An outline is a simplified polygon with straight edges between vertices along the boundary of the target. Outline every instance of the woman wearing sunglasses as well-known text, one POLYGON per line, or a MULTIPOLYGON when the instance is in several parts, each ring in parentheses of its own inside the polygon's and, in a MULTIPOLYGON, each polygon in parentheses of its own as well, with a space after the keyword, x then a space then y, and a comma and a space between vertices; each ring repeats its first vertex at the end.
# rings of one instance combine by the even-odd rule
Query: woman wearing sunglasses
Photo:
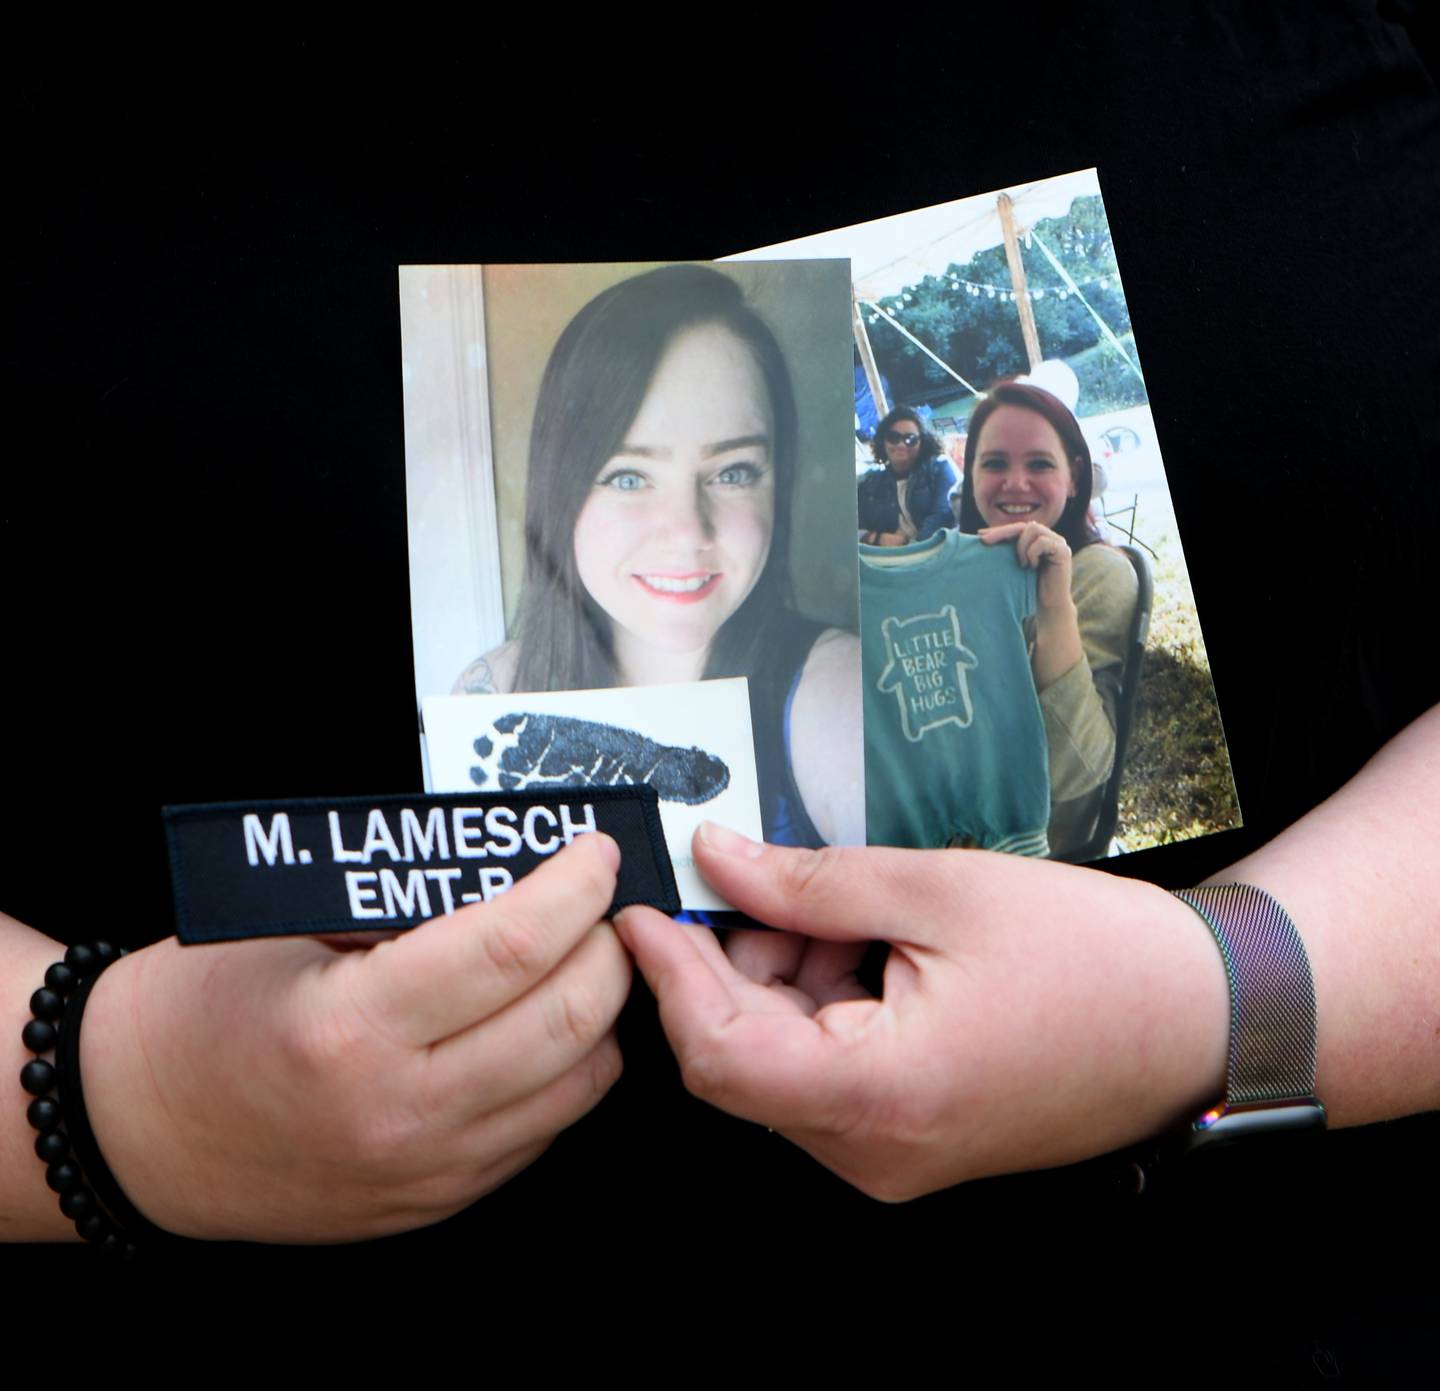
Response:
POLYGON ((878 467, 863 474, 857 488, 859 540, 870 545, 897 546, 925 540, 941 529, 955 524, 948 496, 957 478, 936 437, 926 429, 913 408, 897 404, 880 421, 871 444, 878 467))

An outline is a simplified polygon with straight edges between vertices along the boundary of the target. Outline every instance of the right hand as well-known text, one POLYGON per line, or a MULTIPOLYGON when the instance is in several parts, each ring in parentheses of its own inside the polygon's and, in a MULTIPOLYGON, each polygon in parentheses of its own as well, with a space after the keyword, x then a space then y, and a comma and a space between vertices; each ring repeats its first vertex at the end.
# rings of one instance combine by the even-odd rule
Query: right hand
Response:
POLYGON ((647 907, 626 908, 616 926, 658 999, 661 1020, 691 1092, 732 1114, 772 1127, 867 1194, 896 1201, 983 1176, 1070 1163, 1155 1135, 1220 1093, 1225 1073, 1228 1007, 1224 973, 1212 939, 1192 909, 1157 887, 1101 872, 992 852, 830 848, 816 851, 762 845, 708 824, 694 839, 695 860, 706 880, 733 906, 782 932, 737 934, 723 951, 708 928, 675 923, 647 907), (891 943, 881 998, 869 997, 853 975, 864 944, 876 936, 891 943))
POLYGON ((620 1075, 621 1058, 611 1029, 629 991, 631 967, 610 923, 601 920, 613 896, 620 854, 608 836, 588 833, 506 893, 360 951, 309 938, 181 948, 173 938, 124 958, 100 977, 86 1011, 81 1064, 90 1116, 102 1152, 128 1197, 157 1225, 184 1236, 324 1243, 377 1236, 435 1222, 465 1207, 533 1161, 559 1132, 593 1107, 620 1075))

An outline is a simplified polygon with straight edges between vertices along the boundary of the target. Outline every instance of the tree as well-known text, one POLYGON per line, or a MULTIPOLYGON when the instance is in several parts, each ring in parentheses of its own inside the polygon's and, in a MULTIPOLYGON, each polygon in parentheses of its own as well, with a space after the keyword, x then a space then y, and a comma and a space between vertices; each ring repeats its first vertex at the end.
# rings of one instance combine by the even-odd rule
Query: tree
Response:
MULTIPOLYGON (((930 275, 879 302, 882 308, 980 390, 998 378, 1025 371, 1028 366, 1003 247, 980 250, 964 265, 951 264, 942 276, 930 275)), ((1031 240, 1045 243, 1089 303, 1119 338, 1131 328, 1102 201, 1096 196, 1074 200, 1067 216, 1037 222, 1031 240)), ((1026 247, 1022 237, 1021 250, 1042 350, 1046 357, 1072 358, 1105 343, 1093 317, 1036 244, 1026 247)), ((950 394, 957 388, 953 378, 879 316, 871 314, 868 326, 877 362, 897 401, 919 404, 950 394)), ((1087 381, 1099 398, 1090 405, 1126 404, 1144 399, 1143 386, 1107 345, 1085 359, 1081 403, 1085 403, 1087 381)))

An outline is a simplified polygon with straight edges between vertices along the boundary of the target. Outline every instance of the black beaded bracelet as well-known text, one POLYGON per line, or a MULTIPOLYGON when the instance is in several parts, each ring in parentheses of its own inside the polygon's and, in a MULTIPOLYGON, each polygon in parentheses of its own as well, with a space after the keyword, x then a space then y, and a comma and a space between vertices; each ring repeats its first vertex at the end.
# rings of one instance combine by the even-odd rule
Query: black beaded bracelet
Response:
POLYGON ((45 984, 30 997, 31 1019, 22 1030, 23 1045, 37 1056, 21 1068, 20 1085, 35 1098, 27 1109, 27 1119, 38 1133, 34 1151, 46 1165, 46 1183, 59 1195, 60 1211, 73 1222, 79 1235, 108 1254, 128 1259, 135 1254, 134 1236, 175 1240, 149 1222, 131 1205, 104 1161, 88 1121, 79 1066, 80 1025, 88 995, 99 973, 125 953, 106 942, 74 946, 45 972, 45 984), (38 1055, 54 1050, 54 1065, 38 1055))

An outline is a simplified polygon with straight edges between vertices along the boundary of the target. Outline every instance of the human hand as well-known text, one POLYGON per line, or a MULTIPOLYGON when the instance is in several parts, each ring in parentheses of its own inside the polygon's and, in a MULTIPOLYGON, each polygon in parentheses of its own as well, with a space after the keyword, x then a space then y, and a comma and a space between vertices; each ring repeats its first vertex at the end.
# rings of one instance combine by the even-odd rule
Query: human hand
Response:
POLYGON ((1073 612, 1071 589, 1072 551, 1064 538, 1050 528, 1037 521, 1008 523, 999 526, 982 528, 976 533, 985 544, 992 545, 1014 540, 1018 564, 1037 571, 1037 606, 1042 611, 1068 608, 1073 612))
POLYGON ((907 539, 902 531, 885 531, 877 534, 876 544, 885 547, 898 547, 908 544, 907 539))
POLYGON ((502 1183, 538 1156, 559 1131, 588 1111, 618 1078, 622 1062, 611 1028, 628 992, 631 966, 609 923, 600 920, 612 900, 619 857, 613 840, 586 834, 508 892, 360 951, 309 938, 182 948, 172 939, 126 957, 100 977, 87 1009, 81 1043, 87 1106, 100 1147, 127 1196, 156 1224, 185 1236, 319 1242, 377 1236, 441 1220, 502 1183))
POLYGON ((695 858, 707 880, 737 908, 786 932, 767 947, 749 933, 732 940, 728 958, 708 929, 680 925, 645 907, 625 909, 616 926, 658 998, 661 1018, 691 1092, 735 1114, 773 1127, 873 1197, 899 1200, 980 1176, 1072 1162, 1149 1136, 1220 1094, 1225 1074, 1228 998, 1222 964, 1204 925, 1188 907, 1153 886, 1085 869, 985 852, 830 848, 816 852, 759 845, 709 825, 694 840, 695 858), (852 979, 858 944, 876 936, 892 943, 881 999, 868 998, 852 979))
POLYGON ((1019 564, 1038 571, 1032 670, 1037 691, 1043 691, 1086 658, 1079 630, 1078 611, 1072 595, 1072 552, 1064 538, 1039 522, 1016 522, 982 529, 977 533, 988 546, 1014 540, 1019 564))

